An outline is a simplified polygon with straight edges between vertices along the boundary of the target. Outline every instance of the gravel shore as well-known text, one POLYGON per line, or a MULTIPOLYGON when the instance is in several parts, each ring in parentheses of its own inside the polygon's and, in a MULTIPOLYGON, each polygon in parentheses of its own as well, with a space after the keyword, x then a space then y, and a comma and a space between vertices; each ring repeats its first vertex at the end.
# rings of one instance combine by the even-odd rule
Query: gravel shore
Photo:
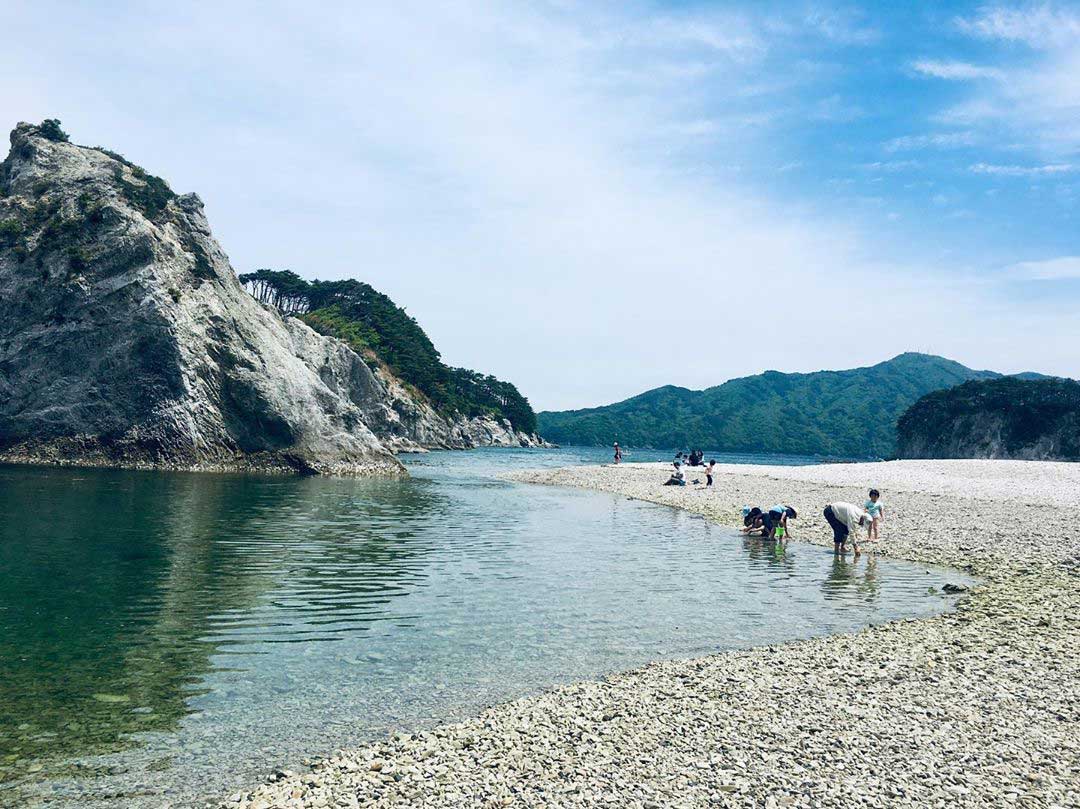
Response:
POLYGON ((721 523, 738 525, 741 506, 786 502, 799 509, 794 538, 831 546, 831 534, 821 513, 826 502, 843 499, 862 504, 870 485, 882 489, 887 519, 876 552, 922 562, 952 565, 981 579, 954 612, 926 620, 898 621, 850 634, 652 665, 595 682, 581 683, 492 708, 472 720, 337 754, 303 774, 277 773, 266 784, 223 801, 222 807, 546 806, 685 807, 709 806, 816 807, 874 806, 1080 807, 1080 532, 1075 523, 1080 494, 1080 465, 1027 462, 959 461, 780 467, 724 466, 713 486, 663 487, 665 464, 568 468, 515 474, 518 481, 599 489, 694 511, 721 523))

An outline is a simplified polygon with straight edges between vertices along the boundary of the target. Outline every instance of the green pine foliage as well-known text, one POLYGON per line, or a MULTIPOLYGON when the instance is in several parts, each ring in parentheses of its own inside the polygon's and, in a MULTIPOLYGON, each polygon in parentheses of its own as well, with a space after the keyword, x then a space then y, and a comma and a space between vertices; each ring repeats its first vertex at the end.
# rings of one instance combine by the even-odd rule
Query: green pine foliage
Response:
POLYGON ((69 135, 61 128, 61 122, 57 119, 46 119, 38 126, 38 130, 43 137, 56 142, 70 142, 69 135))
POLYGON ((415 319, 388 297, 365 283, 354 280, 309 282, 292 272, 262 269, 240 275, 240 280, 256 299, 279 309, 283 314, 298 316, 317 331, 343 340, 362 356, 386 365, 395 375, 427 397, 443 413, 460 413, 470 417, 488 415, 508 419, 516 430, 531 433, 536 431, 536 415, 526 399, 513 384, 463 368, 452 368, 443 363, 439 352, 415 319))
POLYGON ((1007 377, 998 379, 968 382, 950 389, 933 392, 921 398, 903 413, 896 424, 900 457, 1051 457, 1068 460, 1080 460, 1080 383, 1066 379, 1028 379, 1007 377))
POLYGON ((607 445, 617 440, 623 445, 686 449, 695 447, 718 452, 767 452, 851 458, 890 457, 895 453, 895 427, 898 416, 922 395, 969 380, 998 376, 988 371, 976 371, 941 357, 909 353, 871 367, 791 375, 772 371, 698 391, 667 385, 613 405, 583 410, 539 413, 537 426, 546 439, 562 444, 607 445))

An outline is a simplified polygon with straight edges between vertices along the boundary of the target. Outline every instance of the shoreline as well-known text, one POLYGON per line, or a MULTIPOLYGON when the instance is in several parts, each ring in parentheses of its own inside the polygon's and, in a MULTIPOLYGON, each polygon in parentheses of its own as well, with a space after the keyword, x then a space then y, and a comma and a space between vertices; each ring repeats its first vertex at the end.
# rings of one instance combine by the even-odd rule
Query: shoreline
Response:
POLYGON ((219 804, 232 807, 387 806, 409 803, 427 806, 845 806, 856 805, 1065 806, 1080 803, 1080 541, 1072 521, 1080 489, 1080 466, 1038 462, 922 461, 803 467, 724 466, 712 487, 663 487, 666 463, 578 467, 508 474, 516 481, 590 488, 693 511, 717 522, 736 525, 742 505, 790 502, 800 511, 793 539, 832 546, 821 511, 825 502, 839 498, 861 503, 869 484, 882 488, 887 520, 876 553, 957 568, 981 579, 954 610, 931 618, 894 621, 857 632, 664 662, 492 707, 473 719, 335 754, 301 775, 285 774, 219 804))

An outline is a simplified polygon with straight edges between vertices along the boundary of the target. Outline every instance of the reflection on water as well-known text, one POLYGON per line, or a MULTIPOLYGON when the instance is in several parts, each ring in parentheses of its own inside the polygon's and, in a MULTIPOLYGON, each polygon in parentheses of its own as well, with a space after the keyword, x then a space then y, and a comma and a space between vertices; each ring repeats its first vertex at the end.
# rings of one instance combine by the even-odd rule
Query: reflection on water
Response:
POLYGON ((886 560, 836 558, 819 548, 761 542, 712 525, 693 515, 603 494, 516 485, 491 478, 499 468, 564 464, 577 458, 572 451, 493 451, 431 455, 413 460, 413 480, 388 481, 0 468, 0 705, 0 804, 158 805, 164 797, 182 804, 261 777, 269 767, 365 740, 390 728, 415 726, 461 716, 487 703, 666 656, 684 656, 842 630, 901 615, 928 614, 948 603, 927 589, 941 584, 943 574, 886 560))

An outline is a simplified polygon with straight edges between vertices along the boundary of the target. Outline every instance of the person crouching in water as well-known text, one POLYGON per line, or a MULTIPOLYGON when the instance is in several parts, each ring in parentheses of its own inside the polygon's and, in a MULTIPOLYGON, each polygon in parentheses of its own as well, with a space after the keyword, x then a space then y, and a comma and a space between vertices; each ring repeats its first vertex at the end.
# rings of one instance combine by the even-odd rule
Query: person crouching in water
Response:
POLYGON ((834 537, 834 553, 846 552, 846 544, 850 535, 856 557, 860 555, 860 551, 858 539, 861 528, 872 523, 872 518, 863 511, 853 504, 845 502, 835 502, 826 506, 823 513, 826 520, 833 529, 834 537))
POLYGON ((763 511, 758 507, 749 507, 747 506, 743 508, 743 515, 744 527, 741 532, 748 535, 757 530, 761 530, 763 526, 763 511))
POLYGON ((774 506, 763 515, 764 525, 763 537, 767 539, 776 538, 782 540, 786 536, 790 536, 788 525, 788 520, 797 518, 796 510, 789 506, 779 504, 774 506))

